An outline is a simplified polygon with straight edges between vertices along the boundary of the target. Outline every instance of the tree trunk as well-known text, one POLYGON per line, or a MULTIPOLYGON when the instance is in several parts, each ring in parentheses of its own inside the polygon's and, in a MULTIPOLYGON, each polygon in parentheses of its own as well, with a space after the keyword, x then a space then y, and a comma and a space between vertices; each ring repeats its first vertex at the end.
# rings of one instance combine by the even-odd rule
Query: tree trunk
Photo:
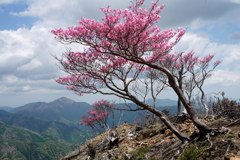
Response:
MULTIPOLYGON (((203 135, 209 133, 211 130, 207 125, 200 121, 196 115, 196 113, 192 109, 190 105, 187 101, 183 93, 180 89, 176 82, 175 78, 174 77, 170 71, 166 68, 156 65, 145 61, 143 59, 141 63, 148 65, 150 67, 160 71, 164 73, 165 73, 168 78, 169 85, 171 86, 177 95, 178 97, 181 101, 183 105, 190 117, 194 124, 199 130, 200 134, 203 135)), ((136 62, 139 63, 139 61, 136 62)))
POLYGON ((210 132, 211 130, 207 125, 200 121, 196 115, 196 114, 187 101, 185 97, 182 92, 177 85, 175 80, 173 76, 170 74, 166 75, 168 76, 169 83, 170 85, 178 96, 178 97, 181 101, 186 110, 194 124, 199 130, 200 134, 205 134, 210 132))
MULTIPOLYGON (((182 92, 183 91, 182 87, 182 83, 183 75, 182 76, 183 72, 183 68, 182 66, 179 72, 179 78, 177 79, 179 88, 182 92)), ((179 98, 178 99, 178 106, 176 107, 178 107, 177 111, 177 115, 180 115, 181 113, 181 102, 179 98)))
POLYGON ((134 62, 146 65, 152 68, 160 71, 164 73, 165 73, 168 78, 168 81, 170 85, 173 89, 177 95, 178 97, 181 101, 183 105, 190 117, 194 124, 199 130, 200 134, 203 135, 209 133, 211 130, 207 125, 200 121, 196 115, 196 114, 192 109, 190 105, 187 101, 183 93, 179 88, 176 82, 174 77, 170 71, 166 68, 159 66, 150 62, 146 62, 145 60, 141 59, 137 59, 130 58, 130 59, 125 57, 125 58, 134 62))
POLYGON ((169 120, 165 115, 164 113, 153 108, 147 104, 140 101, 135 97, 133 96, 131 96, 131 100, 136 104, 149 111, 159 117, 162 122, 166 125, 168 129, 170 129, 173 133, 175 135, 183 142, 188 141, 190 141, 190 139, 179 131, 169 120))
POLYGON ((154 109, 153 111, 150 111, 159 117, 160 119, 168 128, 169 129, 174 133, 172 134, 175 134, 182 142, 186 141, 190 141, 190 139, 186 136, 183 134, 178 130, 177 129, 169 120, 164 114, 165 113, 163 113, 159 111, 154 109))
POLYGON ((205 111, 205 117, 207 117, 209 113, 209 108, 205 102, 205 95, 203 90, 200 86, 199 88, 201 92, 201 96, 200 101, 205 111))
POLYGON ((177 115, 180 115, 181 111, 181 102, 179 98, 178 97, 177 108, 177 115))

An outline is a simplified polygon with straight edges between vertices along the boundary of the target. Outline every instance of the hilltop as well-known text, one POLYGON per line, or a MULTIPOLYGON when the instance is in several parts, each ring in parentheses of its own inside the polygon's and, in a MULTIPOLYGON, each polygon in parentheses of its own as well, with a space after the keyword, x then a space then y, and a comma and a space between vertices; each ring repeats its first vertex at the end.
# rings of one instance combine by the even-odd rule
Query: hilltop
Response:
MULTIPOLYGON (((240 156, 240 123, 236 123, 224 130, 224 132, 211 138, 211 142, 207 141, 203 141, 192 144, 182 144, 159 120, 154 123, 145 125, 146 126, 140 126, 133 124, 125 123, 110 131, 105 132, 88 141, 73 152, 62 158, 62 160, 86 160, 88 159, 95 160, 162 160, 177 159, 184 160, 188 159, 213 160, 227 159, 236 156, 240 156), (110 144, 109 139, 118 140, 110 144)), ((189 135, 196 130, 191 120, 188 119, 181 123, 177 123, 177 119, 173 118, 172 119, 181 131, 189 135)), ((204 120, 209 126, 216 127, 222 127, 232 122, 228 119, 222 117, 214 120, 210 119, 204 120)))

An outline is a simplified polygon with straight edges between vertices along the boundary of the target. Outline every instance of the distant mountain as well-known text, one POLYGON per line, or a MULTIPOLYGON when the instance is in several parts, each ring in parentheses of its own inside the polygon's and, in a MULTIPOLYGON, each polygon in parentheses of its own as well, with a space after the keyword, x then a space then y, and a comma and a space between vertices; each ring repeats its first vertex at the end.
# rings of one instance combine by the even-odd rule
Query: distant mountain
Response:
MULTIPOLYGON (((49 103, 41 102, 39 102, 27 104, 23 106, 15 108, 15 109, 11 111, 18 114, 32 116, 40 119, 54 121, 63 122, 63 123, 77 126, 79 121, 81 118, 81 116, 86 115, 88 110, 89 111, 91 107, 92 106, 87 103, 83 102, 76 102, 68 98, 64 97, 63 97, 49 103)), ((163 110, 166 109, 170 111, 170 114, 176 114, 176 106, 177 102, 173 100, 167 99, 157 99, 157 106, 159 110, 163 110)), ((141 119, 145 113, 145 111, 140 111, 136 112, 124 112, 121 121, 125 121, 132 122, 141 119)), ((118 123, 120 115, 120 111, 115 111, 115 124, 118 123)), ((124 104, 117 104, 118 108, 122 108, 127 105, 123 103, 124 104)), ((152 99, 148 99, 147 102, 148 104, 153 105, 153 103, 152 99)), ((127 104, 131 106, 134 108, 135 104, 131 103, 127 104)))
MULTIPOLYGON (((30 103, 20 107, 15 108, 12 112, 15 113, 22 115, 28 116, 32 116, 39 119, 53 121, 62 122, 69 125, 75 126, 79 126, 78 124, 81 117, 82 116, 87 114, 87 110, 88 112, 92 106, 87 103, 83 102, 76 102, 68 98, 64 97, 63 97, 49 103, 43 102, 30 103)), ((119 111, 115 111, 115 118, 114 116, 115 122, 114 126, 115 125, 125 121, 130 122, 138 121, 139 120, 144 118, 146 114, 146 111, 130 112, 126 111, 121 113, 119 111)), ((170 113, 171 114, 176 114, 176 106, 177 102, 173 100, 167 99, 158 99, 157 102, 157 106, 159 110, 162 110, 167 109, 170 113)), ((126 108, 126 104, 122 103, 124 104, 117 104, 117 108, 126 108)), ((153 104, 153 100, 149 99, 148 98, 147 103, 151 105, 153 104)), ((135 104, 131 103, 127 104, 134 108, 135 104)), ((111 123, 110 120, 109 123, 111 123)))
POLYGON ((62 103, 67 104, 71 104, 75 103, 75 101, 71 99, 65 97, 61 97, 61 98, 55 100, 49 103, 52 104, 56 104, 54 105, 59 104, 61 105, 62 103))
POLYGON ((87 103, 83 102, 76 102, 72 100, 65 97, 63 97, 49 103, 41 102, 39 102, 27 104, 23 106, 15 108, 12 112, 15 113, 32 116, 37 118, 46 120, 63 122, 67 124, 73 124, 78 125, 81 116, 86 114, 87 111, 89 111, 91 106, 87 103))
MULTIPOLYGON (((146 115, 150 114, 150 115, 152 114, 147 112, 149 111, 144 110, 140 110, 135 112, 131 111, 124 111, 122 114, 122 122, 125 121, 132 123, 133 122, 137 121, 141 121, 145 119, 146 117, 146 115)), ((176 101, 174 101, 166 99, 161 102, 167 102, 161 104, 166 104, 166 106, 161 106, 161 105, 156 108, 161 111, 164 110, 168 110, 169 112, 169 114, 175 115, 177 112, 177 105, 167 106, 167 104, 174 104, 172 103, 176 101)), ((133 103, 128 103, 127 105, 124 103, 120 103, 122 104, 117 104, 116 108, 127 109, 129 109, 129 106, 132 109, 136 109, 137 107, 137 105, 133 103)), ((120 111, 115 110, 115 121, 118 122, 120 116, 120 111)), ((161 101, 163 99, 161 99, 157 101, 161 101)))
POLYGON ((13 112, 19 112, 23 110, 28 110, 28 109, 32 110, 30 109, 43 105, 48 103, 42 102, 35 102, 33 103, 29 103, 23 106, 17 107, 10 111, 13 112))
POLYGON ((3 106, 1 108, 0 106, 0 110, 8 111, 8 112, 13 110, 14 108, 13 107, 3 106))
MULTIPOLYGON (((157 107, 163 107, 172 106, 176 106, 177 105, 177 101, 169 99, 157 99, 156 101, 157 107)), ((153 103, 154 103, 152 99, 147 99, 147 103, 151 105, 153 105, 153 103)))
POLYGON ((164 110, 168 110, 169 112, 169 114, 174 115, 178 114, 177 113, 177 105, 173 105, 175 106, 169 106, 161 107, 157 107, 157 109, 163 111, 164 110))
POLYGON ((4 123, 0 122, 0 159, 13 160, 17 159, 26 160, 40 160, 38 159, 54 160, 67 153, 72 149, 69 145, 63 143, 57 142, 52 141, 46 138, 45 138, 38 134, 29 130, 23 128, 11 126, 4 123))
POLYGON ((18 114, 11 113, 1 110, 0 111, 0 121, 1 121, 7 124, 12 125, 23 127, 39 133, 54 140, 61 141, 65 141, 69 143, 78 143, 82 142, 86 140, 85 138, 87 133, 79 128, 71 126, 69 126, 63 123, 55 121, 49 121, 38 119, 35 118, 30 116, 18 114))

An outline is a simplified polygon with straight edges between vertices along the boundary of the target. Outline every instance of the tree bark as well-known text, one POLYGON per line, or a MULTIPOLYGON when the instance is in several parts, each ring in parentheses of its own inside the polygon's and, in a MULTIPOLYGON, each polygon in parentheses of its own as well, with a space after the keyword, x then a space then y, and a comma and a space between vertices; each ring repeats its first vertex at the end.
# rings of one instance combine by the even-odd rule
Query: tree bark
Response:
POLYGON ((173 76, 170 74, 166 75, 168 76, 169 83, 170 85, 178 96, 178 97, 181 101, 186 110, 194 124, 199 130, 200 134, 205 134, 210 132, 211 130, 207 125, 200 121, 196 115, 196 114, 187 101, 185 97, 182 92, 177 85, 175 80, 173 76))
POLYGON ((170 121, 165 115, 164 113, 160 111, 153 108, 147 104, 140 101, 135 97, 133 96, 131 96, 131 100, 136 104, 140 106, 154 114, 159 117, 162 122, 166 125, 168 129, 170 129, 173 133, 175 135, 183 142, 188 141, 190 141, 190 139, 179 131, 170 121))
POLYGON ((180 115, 181 111, 181 102, 179 98, 178 97, 177 108, 177 115, 180 115))
MULTIPOLYGON (((178 82, 179 88, 182 92, 183 91, 182 87, 183 73, 183 67, 180 68, 182 69, 178 72, 179 76, 177 80, 178 82)), ((177 108, 178 106, 177 111, 177 115, 180 115, 181 113, 181 102, 179 98, 178 97, 178 101, 177 106, 178 104, 177 108)))

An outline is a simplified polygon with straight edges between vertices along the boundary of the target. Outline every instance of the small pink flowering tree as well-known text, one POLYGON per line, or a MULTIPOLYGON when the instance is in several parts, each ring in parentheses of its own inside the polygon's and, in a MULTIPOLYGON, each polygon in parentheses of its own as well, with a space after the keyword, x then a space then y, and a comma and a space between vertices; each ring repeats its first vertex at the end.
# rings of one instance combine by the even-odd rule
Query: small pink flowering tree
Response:
MULTIPOLYGON (((102 131, 102 129, 106 130, 109 129, 108 120, 109 115, 111 112, 113 116, 113 104, 108 101, 103 99, 104 100, 102 100, 95 102, 92 106, 94 107, 89 111, 88 112, 88 116, 83 116, 81 120, 80 119, 80 124, 83 125, 91 127, 94 130, 98 131, 102 131)), ((114 119, 113 120, 114 122, 114 119)))
POLYGON ((205 116, 208 116, 209 112, 209 107, 205 101, 206 97, 205 98, 205 93, 203 89, 203 85, 206 79, 210 77, 215 68, 220 64, 220 61, 218 60, 212 63, 213 55, 208 55, 208 56, 201 58, 198 57, 198 60, 194 60, 194 57, 189 59, 193 62, 191 65, 192 66, 187 67, 187 70, 190 74, 189 78, 186 80, 184 84, 185 92, 188 98, 190 104, 192 100, 192 95, 194 90, 197 89, 199 92, 200 90, 200 100, 201 104, 205 111, 205 116))
MULTIPOLYGON (((190 104, 192 103, 192 99, 194 96, 193 94, 197 95, 196 92, 200 91, 200 101, 205 111, 205 115, 207 116, 209 111, 209 108, 204 101, 205 99, 205 94, 203 89, 203 85, 207 78, 208 79, 211 75, 211 74, 214 70, 220 63, 219 59, 218 61, 212 62, 214 56, 212 55, 208 55, 204 57, 199 57, 195 55, 193 51, 190 52, 186 54, 182 53, 171 55, 169 53, 169 57, 164 60, 166 61, 160 65, 167 67, 171 73, 175 78, 178 84, 179 88, 186 96, 188 103, 190 104)), ((178 115, 181 110, 181 102, 179 98, 178 103, 178 115)))
MULTIPOLYGON (((183 68, 188 73, 184 75, 192 79, 197 65, 201 59, 193 56, 193 52, 182 54, 172 53, 173 48, 185 33, 185 29, 179 28, 175 31, 172 29, 162 30, 156 25, 160 17, 159 14, 164 7, 158 5, 158 0, 152 3, 151 7, 147 9, 141 8, 145 0, 138 0, 126 9, 112 9, 109 7, 105 9, 101 9, 105 16, 100 21, 89 19, 81 19, 78 26, 69 28, 65 30, 61 29, 53 30, 52 32, 58 40, 64 43, 77 43, 88 47, 82 52, 76 52, 70 51, 65 53, 61 59, 57 58, 62 66, 62 70, 69 74, 68 76, 59 78, 57 82, 65 86, 69 89, 80 95, 86 93, 99 93, 105 95, 113 95, 135 103, 141 110, 147 110, 159 117, 168 128, 182 141, 189 141, 189 138, 180 132, 168 119, 164 113, 146 103, 146 98, 149 93, 154 100, 166 85, 172 88, 177 95, 196 127, 199 129, 200 136, 204 136, 212 130, 201 121, 198 118, 191 106, 177 80, 183 73, 178 74, 183 68), (143 89, 137 88, 143 85, 143 89), (151 80, 146 80, 147 76, 151 80)), ((199 82, 197 77, 193 82, 199 82)), ((180 78, 182 82, 184 78, 180 78)))

